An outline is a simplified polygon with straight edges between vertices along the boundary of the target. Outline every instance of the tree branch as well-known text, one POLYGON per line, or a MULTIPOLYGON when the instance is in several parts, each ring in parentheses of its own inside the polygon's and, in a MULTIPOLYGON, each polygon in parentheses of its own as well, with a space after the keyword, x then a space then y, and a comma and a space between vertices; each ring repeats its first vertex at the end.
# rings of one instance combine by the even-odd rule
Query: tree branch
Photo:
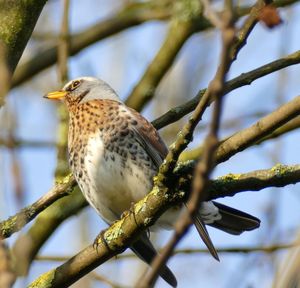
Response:
MULTIPOLYGON (((108 19, 100 22, 80 33, 70 36, 70 47, 69 54, 71 57, 90 45, 107 37, 109 37, 131 27, 136 26, 144 22, 154 20, 162 20, 167 19, 170 15, 170 8, 166 5, 161 5, 149 0, 148 2, 142 3, 135 5, 128 5, 123 9, 108 19)), ((13 78, 12 86, 16 86, 24 82, 44 69, 56 63, 57 59, 57 44, 54 44, 39 53, 31 59, 19 66, 13 78)))
MULTIPOLYGON (((241 75, 231 80, 226 82, 226 87, 225 91, 228 93, 236 89, 244 86, 249 85, 254 81, 262 77, 270 74, 274 72, 292 65, 299 64, 300 62, 300 50, 297 51, 282 58, 274 61, 255 69, 241 75)), ((206 90, 207 89, 201 89, 194 98, 183 104, 173 108, 152 122, 156 129, 159 129, 177 121, 187 114, 193 111, 199 101, 203 96, 206 90)))
MULTIPOLYGON (((59 122, 57 129, 57 163, 55 171, 55 177, 57 181, 64 177, 70 173, 66 150, 67 152, 68 137, 69 117, 67 109, 64 103, 59 103, 57 109, 58 114, 59 122)), ((59 81, 62 87, 68 80, 68 60, 70 47, 69 38, 69 7, 70 5, 69 0, 63 0, 63 14, 61 24, 61 28, 59 40, 58 51, 58 69, 59 81)))
POLYGON ((14 271, 12 262, 12 258, 9 251, 8 247, 7 247, 4 242, 0 237, 0 287, 3 288, 11 288, 13 285, 16 279, 15 271, 14 271))
POLYGON ((62 222, 80 212, 82 208, 86 207, 88 205, 79 188, 75 186, 73 193, 53 203, 50 207, 39 214, 35 222, 25 234, 21 234, 15 242, 12 250, 15 258, 18 259, 16 270, 19 275, 27 275, 30 264, 39 251, 42 246, 59 226, 62 222))
MULTIPOLYGON (((300 245, 296 243, 291 243, 289 244, 276 244, 265 246, 260 245, 244 247, 220 247, 216 248, 219 254, 224 253, 228 254, 237 253, 243 253, 247 254, 255 252, 269 253, 273 253, 281 250, 293 248, 300 245)), ((48 255, 39 255, 35 257, 35 261, 52 262, 59 262, 66 261, 72 257, 72 256, 48 255)), ((177 249, 173 251, 172 255, 190 254, 207 254, 210 252, 206 249, 185 248, 181 249, 177 249)), ((132 253, 122 253, 124 254, 117 255, 114 259, 115 261, 136 258, 136 255, 132 253)), ((160 251, 160 249, 157 250, 160 251)))
MULTIPOLYGON (((105 233, 105 238, 108 242, 110 251, 108 251, 105 244, 99 242, 98 255, 91 245, 86 248, 60 266, 42 275, 29 286, 32 287, 46 288, 54 287, 66 287, 79 279, 79 278, 125 249, 130 242, 137 237, 139 230, 150 226, 163 212, 169 205, 173 205, 179 201, 183 201, 184 196, 181 189, 173 194, 172 197, 166 197, 165 193, 159 192, 155 189, 143 199, 133 206, 131 213, 127 214, 124 218, 113 224, 105 233)), ((285 166, 281 165, 277 165, 270 169, 254 171, 244 174, 230 174, 211 181, 208 188, 207 199, 215 199, 220 197, 231 196, 239 192, 255 190, 259 190, 270 187, 282 187, 294 183, 300 182, 300 165, 285 166)), ((185 175, 193 173, 195 162, 190 161, 183 165, 178 165, 176 174, 181 172, 185 175)), ((175 174, 176 179, 181 183, 181 188, 189 187, 191 177, 187 177, 188 179, 185 184, 182 184, 182 178, 175 174)))
MULTIPOLYGON (((18 1, 13 0, 9 1, 5 0, 0 0, 0 35, 1 45, 4 44, 5 54, 5 60, 11 76, 15 69, 35 26, 39 16, 47 0, 40 0, 18 1)), ((5 99, 0 99, 0 104, 3 105, 5 99)), ((2 94, 1 97, 5 97, 2 94)))
MULTIPOLYGON (((160 5, 162 1, 150 1, 143 3, 135 3, 127 6, 115 15, 108 19, 100 22, 82 32, 75 34, 70 37, 70 56, 74 56, 86 47, 129 28, 139 25, 147 21, 158 20, 166 20, 170 18, 172 14, 172 4, 166 0, 164 5, 160 5)), ((51 46, 40 52, 39 55, 32 58, 18 67, 14 75, 12 83, 12 87, 19 85, 45 69, 56 63, 57 59, 57 45, 51 45, 51 46)), ((281 1, 275 1, 275 7, 283 7, 291 5, 298 2, 300 0, 279 0, 281 1)), ((211 24, 202 17, 198 22, 200 24, 198 31, 202 31, 212 27, 211 24)), ((239 7, 236 12, 239 17, 243 16, 249 13, 249 7, 239 7)))
MULTIPOLYGON (((177 161, 181 149, 187 147, 184 145, 189 143, 193 134, 195 128, 207 106, 208 101, 215 101, 210 129, 205 141, 204 151, 202 159, 196 165, 190 194, 186 203, 187 209, 177 221, 174 226, 174 232, 167 244, 162 250, 161 253, 156 255, 151 264, 152 269, 141 278, 136 287, 152 287, 158 278, 160 269, 166 264, 172 253, 179 242, 188 231, 194 220, 209 183, 209 178, 211 173, 214 168, 214 155, 218 142, 218 131, 220 126, 220 122, 222 109, 222 100, 225 89, 225 83, 226 75, 232 63, 230 52, 235 40, 235 30, 232 9, 232 2, 223 2, 229 4, 225 6, 225 11, 222 18, 214 24, 220 25, 222 40, 222 47, 219 66, 203 97, 199 102, 192 116, 181 132, 183 136, 175 142, 175 148, 172 152, 175 157, 170 162, 168 169, 172 169, 172 161, 177 161), (187 143, 181 143, 183 139, 187 143), (176 144, 178 148, 176 152, 176 144)), ((211 17, 209 20, 214 23, 215 18, 211 17)), ((212 8, 209 15, 212 16, 212 8)), ((171 153, 166 158, 167 162, 168 158, 171 153)))
POLYGON ((223 162, 227 160, 232 156, 242 151, 252 145, 289 121, 299 115, 300 111, 300 96, 297 96, 292 100, 281 106, 276 110, 268 115, 262 118, 253 125, 245 129, 238 132, 221 143, 216 152, 216 162, 218 163, 223 162))
POLYGON ((182 47, 190 36, 195 32, 196 28, 195 22, 191 20, 187 21, 180 21, 176 20, 171 22, 170 28, 163 44, 158 52, 150 64, 147 68, 144 74, 133 90, 128 97, 125 103, 130 107, 140 112, 144 106, 153 98, 156 88, 161 80, 168 70, 173 63, 177 55, 182 47))
POLYGON ((24 227, 28 223, 36 217, 42 211, 60 198, 69 195, 73 190, 77 184, 73 176, 68 176, 64 179, 53 187, 53 188, 34 203, 24 208, 19 212, 13 216, 9 217, 7 220, 0 222, 0 238, 5 238, 9 237, 14 233, 18 231, 24 227))

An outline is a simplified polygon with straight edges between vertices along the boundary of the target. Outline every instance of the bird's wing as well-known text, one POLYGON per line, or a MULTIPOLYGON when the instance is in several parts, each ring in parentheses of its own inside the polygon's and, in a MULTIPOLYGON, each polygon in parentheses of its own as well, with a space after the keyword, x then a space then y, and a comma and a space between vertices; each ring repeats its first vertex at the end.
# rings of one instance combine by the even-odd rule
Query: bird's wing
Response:
MULTIPOLYGON (((159 134, 152 124, 146 120, 143 116, 134 110, 129 108, 132 113, 135 117, 139 125, 133 126, 133 129, 139 142, 147 152, 157 167, 158 168, 168 153, 168 149, 161 138, 159 134)), ((201 217, 195 217, 194 223, 200 236, 214 258, 219 261, 219 258, 216 250, 210 238, 210 237, 201 217)))
POLYGON ((157 131, 150 122, 149 122, 140 114, 134 110, 130 108, 128 108, 137 120, 138 124, 136 125, 132 125, 132 128, 135 133, 138 140, 140 144, 146 151, 154 163, 158 168, 168 153, 168 149, 157 131))

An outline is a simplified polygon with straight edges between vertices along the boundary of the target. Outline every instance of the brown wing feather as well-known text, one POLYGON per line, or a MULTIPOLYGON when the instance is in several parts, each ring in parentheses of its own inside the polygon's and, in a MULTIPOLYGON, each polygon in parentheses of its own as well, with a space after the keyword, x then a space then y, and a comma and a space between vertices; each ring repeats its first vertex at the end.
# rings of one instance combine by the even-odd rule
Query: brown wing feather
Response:
MULTIPOLYGON (((133 129, 136 133, 136 136, 141 145, 142 145, 158 168, 161 164, 163 160, 166 156, 168 152, 168 150, 165 144, 161 138, 159 134, 152 124, 146 120, 143 116, 134 110, 129 108, 131 112, 135 117, 139 124, 134 126, 133 129)), ((219 258, 216 250, 212 242, 204 224, 201 218, 195 218, 194 223, 200 236, 214 258, 219 261, 219 258)))
POLYGON ((158 168, 168 153, 168 149, 160 136, 158 132, 150 122, 146 120, 143 116, 134 110, 130 108, 128 108, 135 117, 138 123, 138 125, 133 126, 133 129, 136 133, 137 138, 139 139, 140 143, 148 153, 151 158, 158 168))

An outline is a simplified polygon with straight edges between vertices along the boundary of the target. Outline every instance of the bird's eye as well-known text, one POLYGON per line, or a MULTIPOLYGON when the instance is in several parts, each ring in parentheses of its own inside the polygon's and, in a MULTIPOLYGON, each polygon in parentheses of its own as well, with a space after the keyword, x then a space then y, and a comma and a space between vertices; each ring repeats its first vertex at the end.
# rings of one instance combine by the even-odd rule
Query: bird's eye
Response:
POLYGON ((73 82, 72 85, 72 90, 73 90, 79 86, 80 85, 80 81, 77 80, 73 82))
POLYGON ((81 83, 81 82, 80 80, 76 80, 74 81, 69 85, 68 86, 65 90, 69 92, 70 92, 76 89, 81 83))

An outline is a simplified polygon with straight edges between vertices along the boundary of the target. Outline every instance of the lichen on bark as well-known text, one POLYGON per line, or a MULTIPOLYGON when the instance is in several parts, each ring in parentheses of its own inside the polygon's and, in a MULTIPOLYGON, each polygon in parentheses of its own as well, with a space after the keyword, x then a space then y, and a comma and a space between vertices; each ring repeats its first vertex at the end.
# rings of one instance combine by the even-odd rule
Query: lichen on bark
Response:
POLYGON ((47 0, 0 0, 0 37, 1 41, 6 47, 6 56, 8 68, 12 74, 14 71, 29 39, 31 35, 40 14, 47 0))

